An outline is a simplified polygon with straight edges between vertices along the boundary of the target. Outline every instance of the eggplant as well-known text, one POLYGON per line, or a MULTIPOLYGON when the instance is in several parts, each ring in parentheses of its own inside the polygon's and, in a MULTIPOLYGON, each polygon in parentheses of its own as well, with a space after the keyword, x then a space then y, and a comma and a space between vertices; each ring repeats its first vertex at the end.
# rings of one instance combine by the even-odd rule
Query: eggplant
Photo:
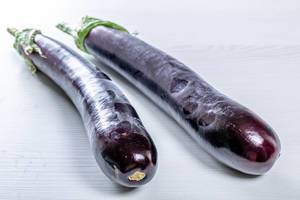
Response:
POLYGON ((254 175, 260 175, 266 173, 273 165, 279 156, 281 147, 279 138, 271 127, 257 115, 245 107, 224 95, 215 89, 205 81, 196 73, 188 67, 174 58, 132 35, 124 28, 110 21, 104 21, 91 17, 84 17, 78 29, 73 29, 66 24, 58 24, 57 28, 74 37, 77 47, 96 58, 101 62, 119 73, 139 89, 163 110, 167 113, 187 131, 202 148, 222 163, 232 168, 244 173, 254 175))
POLYGON ((157 168, 157 153, 156 148, 151 138, 142 123, 137 113, 126 97, 116 85, 112 82, 110 78, 93 64, 65 45, 51 38, 44 35, 39 31, 34 29, 25 29, 21 31, 14 29, 7 29, 16 39, 14 46, 29 64, 33 72, 37 70, 45 74, 57 84, 64 91, 74 104, 78 110, 85 126, 93 154, 98 164, 106 176, 114 182, 126 187, 138 187, 150 181, 153 177, 157 168))

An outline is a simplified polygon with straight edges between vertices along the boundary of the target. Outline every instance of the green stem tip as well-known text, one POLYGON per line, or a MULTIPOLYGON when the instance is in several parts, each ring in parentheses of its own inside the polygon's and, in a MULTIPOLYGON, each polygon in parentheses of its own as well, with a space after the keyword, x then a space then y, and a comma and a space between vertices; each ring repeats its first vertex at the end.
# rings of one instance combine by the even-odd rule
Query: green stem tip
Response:
POLYGON ((68 34, 69 35, 73 36, 75 39, 77 35, 77 31, 68 24, 63 22, 64 23, 60 23, 56 25, 56 29, 57 28, 63 32, 68 34))
POLYGON ((15 28, 7 28, 7 30, 12 36, 16 37, 16 36, 18 32, 19 31, 15 28))

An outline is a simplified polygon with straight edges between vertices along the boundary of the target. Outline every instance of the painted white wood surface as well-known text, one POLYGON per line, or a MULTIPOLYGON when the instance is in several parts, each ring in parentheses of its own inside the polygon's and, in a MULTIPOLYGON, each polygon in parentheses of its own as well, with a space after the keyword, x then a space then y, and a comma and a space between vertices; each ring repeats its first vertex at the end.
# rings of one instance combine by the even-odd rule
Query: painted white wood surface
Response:
POLYGON ((299 1, 243 0, 187 0, 183 1, 137 0, 99 0, 73 1, 69 0, 35 1, 31 0, 23 1, 9 0, 2 4, 0 10, 0 142, 0 199, 50 199, 76 200, 111 199, 186 199, 249 200, 300 199, 300 137, 299 130, 300 108, 300 5, 299 1), (282 155, 270 172, 263 176, 254 178, 237 173, 221 165, 201 150, 178 125, 123 79, 113 72, 101 66, 123 90, 137 110, 156 143, 159 153, 159 169, 153 181, 140 189, 128 190, 120 188, 110 182, 97 167, 91 154, 83 125, 77 111, 60 89, 44 76, 40 74, 32 76, 23 61, 12 48, 13 39, 4 31, 7 26, 28 27, 40 28, 45 33, 73 46, 71 39, 53 28, 56 23, 64 20, 76 24, 81 17, 87 14, 118 22, 130 30, 139 32, 139 37, 169 53, 190 66, 209 82, 221 91, 255 111, 273 126, 279 135, 282 143, 282 155))

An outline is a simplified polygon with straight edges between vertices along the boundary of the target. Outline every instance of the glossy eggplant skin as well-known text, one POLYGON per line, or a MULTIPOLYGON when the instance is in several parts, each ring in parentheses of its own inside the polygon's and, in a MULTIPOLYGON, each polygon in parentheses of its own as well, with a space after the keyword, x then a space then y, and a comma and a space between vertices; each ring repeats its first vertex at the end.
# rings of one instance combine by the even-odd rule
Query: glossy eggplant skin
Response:
POLYGON ((125 32, 101 26, 97 26, 91 30, 85 40, 85 47, 88 53, 94 56, 101 62, 117 71, 140 89, 144 93, 170 115, 183 127, 189 132, 194 139, 208 152, 219 161, 239 171, 253 175, 261 175, 268 171, 273 165, 279 156, 280 150, 280 142, 274 131, 259 117, 245 107, 230 99, 216 90, 189 68, 172 57, 135 37, 125 32))
MULTIPOLYGON (((99 166, 108 177, 115 182, 123 186, 130 187, 136 187, 144 184, 150 181, 154 175, 157 167, 157 152, 152 140, 145 129, 135 110, 130 104, 124 95, 107 76, 96 67, 72 50, 63 44, 39 33, 35 38, 35 42, 41 49, 43 56, 41 56, 36 53, 28 55, 27 58, 31 60, 38 69, 52 79, 70 98, 77 108, 80 113, 89 137, 92 151, 99 166)), ((26 56, 23 49, 22 55, 26 56)))

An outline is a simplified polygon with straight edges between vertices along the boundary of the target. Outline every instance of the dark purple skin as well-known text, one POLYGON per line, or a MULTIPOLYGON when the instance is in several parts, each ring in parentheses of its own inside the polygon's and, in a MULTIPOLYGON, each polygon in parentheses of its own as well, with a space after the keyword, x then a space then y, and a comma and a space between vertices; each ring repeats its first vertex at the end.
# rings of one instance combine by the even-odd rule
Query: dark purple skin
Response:
POLYGON ((123 186, 130 187, 136 187, 144 184, 150 181, 154 175, 157 167, 157 152, 152 140, 145 129, 135 110, 130 104, 124 95, 105 74, 92 64, 75 52, 63 44, 39 33, 35 38, 35 43, 40 47, 44 57, 41 56, 36 53, 27 56, 34 64, 37 68, 53 80, 57 85, 61 87, 74 103, 81 115, 89 136, 92 150, 98 164, 106 175, 115 182, 123 186), (129 180, 128 177, 138 171, 147 175, 141 180, 129 180))
POLYGON ((102 26, 98 26, 91 30, 85 41, 85 45, 87 52, 94 56, 100 61, 117 71, 135 85, 151 99, 174 118, 179 124, 183 126, 202 147, 219 161, 235 169, 248 174, 256 175, 260 175, 266 172, 271 168, 278 157, 280 152, 280 143, 276 134, 263 120, 246 108, 217 91, 192 70, 180 62, 163 52, 153 47, 128 33, 102 26))

